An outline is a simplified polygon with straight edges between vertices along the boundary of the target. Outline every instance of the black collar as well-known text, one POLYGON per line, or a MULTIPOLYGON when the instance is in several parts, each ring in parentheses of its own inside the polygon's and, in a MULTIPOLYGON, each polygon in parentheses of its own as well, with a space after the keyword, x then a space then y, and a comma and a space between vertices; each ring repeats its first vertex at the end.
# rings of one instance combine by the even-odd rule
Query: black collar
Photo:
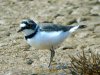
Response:
POLYGON ((29 35, 25 36, 25 38, 26 40, 35 36, 38 31, 39 27, 40 26, 37 26, 33 33, 29 35))

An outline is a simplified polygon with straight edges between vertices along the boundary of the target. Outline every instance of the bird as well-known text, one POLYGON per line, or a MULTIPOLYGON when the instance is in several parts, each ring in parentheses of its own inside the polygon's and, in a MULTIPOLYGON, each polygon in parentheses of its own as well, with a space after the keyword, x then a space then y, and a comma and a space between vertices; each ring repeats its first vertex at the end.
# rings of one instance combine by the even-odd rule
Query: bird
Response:
POLYGON ((68 25, 65 26, 65 25, 56 24, 52 23, 37 23, 31 19, 25 19, 21 21, 20 26, 20 30, 19 28, 18 32, 23 32, 24 34, 25 39, 30 46, 32 46, 37 49, 46 49, 50 50, 51 54, 50 55, 50 61, 48 67, 50 67, 52 62, 53 62, 53 59, 55 55, 55 48, 59 45, 72 33, 78 29, 82 29, 86 27, 86 25, 78 25, 74 26, 68 25))

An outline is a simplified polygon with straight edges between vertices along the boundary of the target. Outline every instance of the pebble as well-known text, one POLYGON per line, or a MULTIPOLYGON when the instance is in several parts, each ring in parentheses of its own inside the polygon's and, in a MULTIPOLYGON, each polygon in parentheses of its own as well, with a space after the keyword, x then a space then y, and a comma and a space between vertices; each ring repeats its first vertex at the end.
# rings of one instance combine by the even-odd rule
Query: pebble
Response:
POLYGON ((33 75, 39 75, 37 74, 30 74, 33 75))
POLYGON ((96 26, 96 28, 94 30, 95 33, 100 33, 100 26, 96 26))
POLYGON ((70 20, 67 24, 68 25, 70 25, 77 22, 76 19, 74 19, 70 20))
POLYGON ((75 9, 72 13, 72 15, 85 15, 89 14, 89 9, 85 8, 79 8, 75 9))
POLYGON ((57 64, 56 69, 58 70, 65 69, 69 68, 66 66, 68 65, 63 63, 61 64, 57 64))
POLYGON ((75 49, 71 46, 67 47, 69 46, 65 47, 63 47, 62 50, 71 49, 75 49))
POLYGON ((6 36, 10 36, 11 33, 10 32, 6 32, 6 36))
POLYGON ((26 63, 29 65, 31 65, 33 62, 33 60, 29 59, 28 59, 26 63))
POLYGON ((81 32, 74 35, 76 36, 74 37, 79 38, 86 38, 89 34, 89 32, 81 32))
POLYGON ((96 16, 100 16, 100 6, 94 6, 91 10, 91 12, 90 10, 91 15, 96 16))
POLYGON ((57 14, 53 17, 56 18, 59 16, 65 16, 61 14, 57 14))

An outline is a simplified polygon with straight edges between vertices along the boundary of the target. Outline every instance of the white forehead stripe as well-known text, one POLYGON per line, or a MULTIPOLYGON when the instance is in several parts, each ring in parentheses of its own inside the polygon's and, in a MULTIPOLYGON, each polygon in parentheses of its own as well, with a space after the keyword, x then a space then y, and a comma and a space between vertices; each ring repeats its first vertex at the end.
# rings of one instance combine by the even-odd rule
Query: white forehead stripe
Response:
POLYGON ((25 27, 27 25, 23 23, 24 24, 20 24, 20 27, 25 27))

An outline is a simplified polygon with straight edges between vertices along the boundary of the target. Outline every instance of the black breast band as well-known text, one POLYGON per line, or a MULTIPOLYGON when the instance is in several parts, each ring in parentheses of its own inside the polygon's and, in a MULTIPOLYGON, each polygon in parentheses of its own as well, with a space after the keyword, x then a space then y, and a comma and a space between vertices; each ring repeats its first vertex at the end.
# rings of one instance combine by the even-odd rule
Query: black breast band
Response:
POLYGON ((28 38, 31 38, 35 36, 38 31, 38 28, 40 27, 37 27, 32 34, 25 36, 26 41, 28 38))

